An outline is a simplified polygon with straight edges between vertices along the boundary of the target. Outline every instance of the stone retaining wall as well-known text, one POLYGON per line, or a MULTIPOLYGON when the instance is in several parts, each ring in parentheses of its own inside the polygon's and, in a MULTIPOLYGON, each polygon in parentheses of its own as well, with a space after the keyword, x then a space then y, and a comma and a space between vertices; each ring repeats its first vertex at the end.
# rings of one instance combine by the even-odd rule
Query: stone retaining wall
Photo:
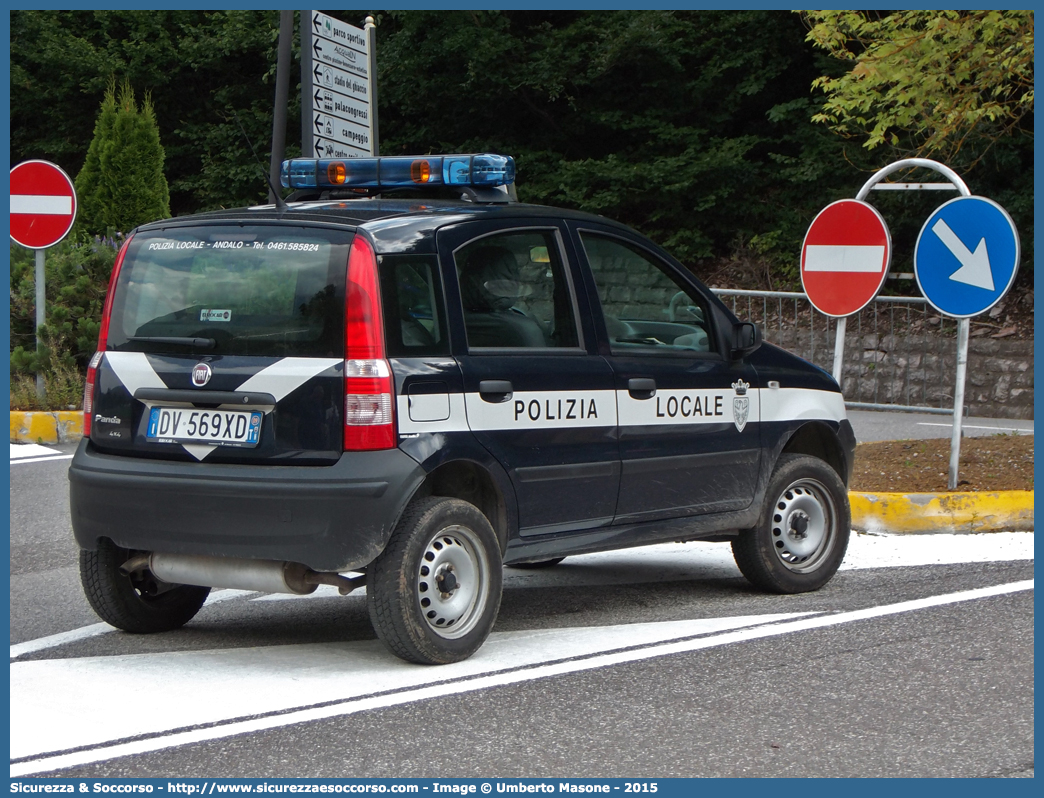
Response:
MULTIPOLYGON (((847 401, 952 408, 956 374, 956 338, 949 336, 925 334, 883 335, 869 333, 862 336, 846 335, 843 375, 843 390, 847 401)), ((970 415, 996 418, 1033 419, 1034 376, 1032 367, 1034 348, 1033 340, 970 338, 965 403, 970 415)), ((767 328, 766 338, 832 372, 835 335, 832 330, 821 330, 811 334, 806 330, 776 330, 767 328)))

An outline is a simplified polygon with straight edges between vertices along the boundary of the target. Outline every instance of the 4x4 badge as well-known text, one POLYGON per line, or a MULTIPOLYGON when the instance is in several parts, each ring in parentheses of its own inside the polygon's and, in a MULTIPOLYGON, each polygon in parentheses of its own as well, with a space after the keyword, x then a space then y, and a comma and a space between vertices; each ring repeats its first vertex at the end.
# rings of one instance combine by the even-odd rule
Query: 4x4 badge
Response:
POLYGON ((208 383, 212 375, 211 367, 206 363, 198 363, 193 367, 191 376, 192 384, 197 387, 203 387, 208 383))
POLYGON ((737 393, 733 400, 734 422, 738 432, 742 432, 748 419, 749 409, 749 398, 746 394, 748 389, 751 386, 741 379, 731 385, 737 393))

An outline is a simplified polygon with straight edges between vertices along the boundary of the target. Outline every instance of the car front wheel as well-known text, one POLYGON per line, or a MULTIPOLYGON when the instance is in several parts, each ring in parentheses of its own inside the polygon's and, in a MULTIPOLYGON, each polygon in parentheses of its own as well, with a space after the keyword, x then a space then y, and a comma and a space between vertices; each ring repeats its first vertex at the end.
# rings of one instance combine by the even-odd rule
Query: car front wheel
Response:
POLYGON ((756 586, 766 591, 780 593, 797 593, 817 590, 827 583, 838 570, 846 551, 850 533, 850 512, 846 488, 836 472, 821 459, 805 455, 786 454, 781 456, 772 475, 759 525, 744 531, 732 543, 734 557, 743 575, 756 586))

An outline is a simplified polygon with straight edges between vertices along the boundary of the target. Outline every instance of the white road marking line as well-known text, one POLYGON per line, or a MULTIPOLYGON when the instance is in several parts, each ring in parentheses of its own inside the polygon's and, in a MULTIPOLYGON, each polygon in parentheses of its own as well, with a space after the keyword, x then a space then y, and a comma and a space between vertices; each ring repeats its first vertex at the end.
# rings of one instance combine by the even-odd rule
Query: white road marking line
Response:
MULTIPOLYGON (((98 623, 16 644, 10 646, 10 659, 14 659, 31 653, 77 642, 104 634, 120 631, 106 623, 98 623)), ((249 595, 256 595, 256 591, 234 590, 215 590, 208 596, 205 606, 249 595)))
MULTIPOLYGON (((999 433, 1005 433, 1009 432, 1033 434, 1033 429, 1013 427, 1001 427, 964 424, 962 424, 962 427, 968 429, 994 430, 999 433)), ((916 422, 916 425, 952 428, 952 423, 928 422, 916 422)))
MULTIPOLYGON (((534 645, 533 635, 553 636, 588 631, 600 636, 621 627, 586 630, 549 630, 542 633, 514 633, 493 636, 472 660, 434 669, 397 664, 402 667, 455 680, 397 692, 363 696, 324 706, 313 706, 278 715, 242 720, 206 728, 177 731, 163 736, 110 744, 87 750, 49 755, 37 754, 38 758, 11 764, 11 778, 216 739, 353 714, 371 710, 567 674, 793 633, 823 628, 1034 589, 1033 579, 858 610, 768 623, 765 615, 759 625, 691 639, 656 643, 643 648, 609 651, 504 672, 470 676, 466 673, 469 663, 484 664, 492 657, 513 653, 505 650, 505 639, 514 635, 521 646, 507 646, 525 655, 554 641, 545 638, 542 646, 534 645)), ((54 716, 37 708, 12 706, 12 727, 20 729, 18 737, 11 742, 25 748, 26 724, 41 723, 37 736, 51 746, 58 742, 50 733, 62 734, 68 722, 90 724, 104 720, 104 712, 84 718, 66 703, 58 706, 65 721, 58 730, 42 720, 54 716)), ((300 654, 295 651, 290 657, 295 689, 312 673, 300 669, 300 654)), ((105 693, 80 681, 72 697, 105 693)), ((31 695, 15 683, 19 675, 12 666, 12 696, 31 695)), ((127 735, 126 715, 119 715, 117 726, 127 735)), ((206 670, 187 679, 196 681, 213 671, 206 670)), ((102 684, 112 684, 112 674, 104 674, 102 684)), ((49 697, 53 696, 55 681, 49 681, 49 697)), ((87 673, 70 674, 74 682, 87 673)), ((140 670, 135 668, 128 675, 140 677, 140 670)), ((27 755, 12 751, 13 759, 27 755)), ((203 663, 204 668, 213 668, 213 662, 203 663)), ((111 703, 104 708, 112 715, 111 703)), ((176 663, 173 672, 181 673, 176 663)))
POLYGON ((18 459, 28 457, 37 457, 61 454, 59 450, 53 449, 37 444, 22 444, 10 443, 10 456, 12 461, 18 459))
POLYGON ((42 457, 30 458, 13 459, 10 464, 11 466, 31 463, 53 461, 70 460, 75 456, 73 455, 60 455, 42 457))
POLYGON ((11 724, 19 732, 11 742, 12 759, 87 746, 104 746, 139 735, 156 735, 203 724, 225 724, 246 717, 292 711, 321 704, 341 703, 425 686, 568 659, 802 617, 811 613, 787 613, 565 629, 531 630, 493 634, 476 655, 466 661, 436 668, 410 664, 391 656, 378 641, 292 645, 20 662, 11 664, 11 724), (148 697, 149 713, 117 712, 104 685, 119 684, 121 697, 148 697), (60 730, 51 728, 55 711, 63 718, 60 730))
POLYGON ((9 646, 11 660, 30 653, 76 642, 118 630, 106 623, 97 623, 91 625, 9 646))

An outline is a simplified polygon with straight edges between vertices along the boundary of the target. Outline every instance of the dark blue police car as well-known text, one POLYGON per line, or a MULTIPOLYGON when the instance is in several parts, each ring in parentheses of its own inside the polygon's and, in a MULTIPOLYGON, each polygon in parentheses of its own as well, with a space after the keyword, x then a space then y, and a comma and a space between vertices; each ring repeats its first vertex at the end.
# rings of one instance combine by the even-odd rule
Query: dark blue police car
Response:
POLYGON ((137 228, 118 256, 84 395, 85 435, 70 468, 72 518, 85 593, 101 619, 138 633, 174 629, 192 619, 214 587, 307 594, 323 583, 347 592, 365 583, 375 631, 395 654, 416 662, 445 664, 477 651, 496 621, 504 565, 549 566, 570 555, 670 541, 702 539, 730 541, 741 572, 760 589, 788 593, 818 589, 842 563, 849 535, 848 483, 855 442, 838 386, 825 371, 767 343, 669 255, 627 227, 596 216, 515 202, 513 160, 495 155, 285 161, 282 183, 297 190, 284 204, 163 220, 137 228))

